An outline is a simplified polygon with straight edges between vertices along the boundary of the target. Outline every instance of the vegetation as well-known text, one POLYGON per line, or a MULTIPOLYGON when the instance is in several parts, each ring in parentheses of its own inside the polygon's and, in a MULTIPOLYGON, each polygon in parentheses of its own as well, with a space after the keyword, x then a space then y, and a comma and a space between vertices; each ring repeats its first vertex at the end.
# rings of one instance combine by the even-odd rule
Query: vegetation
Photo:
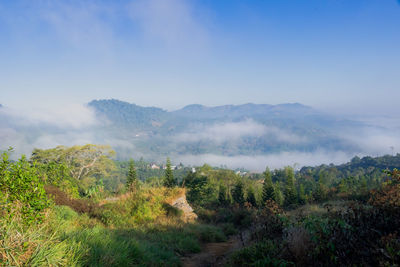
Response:
POLYGON ((137 177, 135 165, 133 160, 130 160, 129 165, 129 169, 127 177, 126 186, 129 191, 136 191, 138 184, 138 179, 137 177))
POLYGON ((171 167, 171 162, 169 158, 167 158, 165 173, 164 182, 164 186, 169 187, 174 187, 176 184, 175 177, 174 179, 173 173, 171 167))
POLYGON ((204 242, 226 242, 230 235, 238 235, 226 244, 236 241, 245 246, 224 259, 231 266, 394 266, 400 263, 400 240, 398 234, 400 227, 400 172, 394 167, 400 167, 399 155, 392 157, 353 159, 350 163, 338 166, 333 165, 304 168, 297 172, 291 167, 271 171, 267 168, 262 175, 248 174, 241 176, 233 171, 204 165, 193 170, 182 166, 179 170, 172 170, 171 162, 168 158, 165 170, 151 170, 143 160, 124 162, 112 160, 110 150, 102 146, 89 145, 69 148, 63 147, 46 150, 35 150, 30 160, 23 156, 17 161, 9 160, 10 150, 2 153, 0 167, 0 265, 5 266, 166 266, 180 266, 182 256, 200 252, 204 242), (185 210, 173 203, 185 195, 199 218, 195 221, 186 219, 185 210), (160 174, 155 177, 148 176, 152 172, 160 174), (384 171, 379 166, 391 166, 384 171))

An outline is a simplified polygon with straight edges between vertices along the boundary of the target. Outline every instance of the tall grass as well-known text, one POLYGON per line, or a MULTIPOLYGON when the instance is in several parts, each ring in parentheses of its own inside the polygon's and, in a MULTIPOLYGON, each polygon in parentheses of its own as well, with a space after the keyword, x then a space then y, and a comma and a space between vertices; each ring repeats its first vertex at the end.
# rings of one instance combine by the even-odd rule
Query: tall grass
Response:
POLYGON ((0 218, 0 266, 181 266, 180 257, 187 254, 199 252, 201 248, 201 242, 218 242, 225 241, 226 237, 221 229, 215 226, 196 224, 186 224, 180 218, 180 213, 166 212, 165 200, 181 194, 180 190, 170 191, 149 188, 138 195, 105 205, 92 214, 79 214, 67 206, 53 206, 48 210, 43 223, 26 226, 22 221, 17 210, 13 211, 14 215, 8 219, 0 218))
MULTIPOLYGON (((81 260, 86 252, 80 243, 74 242, 68 240, 60 241, 58 233, 53 229, 53 220, 47 220, 41 224, 32 224, 28 226, 22 221, 18 208, 12 210, 13 216, 8 218, 4 217, 0 220, 0 266, 81 266, 81 260)), ((48 214, 45 218, 51 218, 48 214)))

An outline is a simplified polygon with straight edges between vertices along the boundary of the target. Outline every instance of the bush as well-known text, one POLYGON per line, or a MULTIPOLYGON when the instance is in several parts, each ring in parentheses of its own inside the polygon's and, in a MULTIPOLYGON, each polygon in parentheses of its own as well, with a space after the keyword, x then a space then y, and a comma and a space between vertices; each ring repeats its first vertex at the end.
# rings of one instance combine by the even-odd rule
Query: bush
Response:
POLYGON ((267 240, 260 242, 242 249, 234 253, 231 257, 230 262, 232 266, 294 266, 294 263, 281 259, 281 252, 283 248, 283 244, 275 242, 271 240, 267 240))
POLYGON ((187 226, 187 232, 192 233, 200 240, 203 242, 223 242, 227 240, 227 238, 222 229, 216 226, 209 225, 196 224, 187 226))
POLYGON ((48 208, 50 203, 46 196, 43 184, 37 175, 37 171, 34 165, 31 165, 23 155, 17 162, 11 162, 7 152, 5 152, 1 155, 0 166, 0 205, 6 213, 2 216, 13 216, 9 209, 18 201, 21 205, 20 213, 25 224, 29 224, 42 221, 44 217, 43 211, 48 208))

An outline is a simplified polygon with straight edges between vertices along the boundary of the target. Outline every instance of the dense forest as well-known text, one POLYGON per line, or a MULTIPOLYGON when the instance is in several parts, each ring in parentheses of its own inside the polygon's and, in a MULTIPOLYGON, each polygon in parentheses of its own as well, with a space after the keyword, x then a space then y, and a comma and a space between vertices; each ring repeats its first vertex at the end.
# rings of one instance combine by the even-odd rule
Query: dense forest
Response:
POLYGON ((90 145, 67 147, 60 146, 52 149, 35 149, 29 158, 23 156, 17 161, 10 160, 12 149, 2 152, 0 164, 0 265, 5 266, 209 266, 217 265, 242 266, 395 266, 400 263, 400 240, 398 234, 400 222, 400 154, 393 156, 354 158, 346 164, 304 167, 296 171, 293 167, 271 170, 267 168, 263 173, 242 172, 209 166, 184 166, 168 158, 160 166, 142 159, 119 161, 110 146, 90 145))

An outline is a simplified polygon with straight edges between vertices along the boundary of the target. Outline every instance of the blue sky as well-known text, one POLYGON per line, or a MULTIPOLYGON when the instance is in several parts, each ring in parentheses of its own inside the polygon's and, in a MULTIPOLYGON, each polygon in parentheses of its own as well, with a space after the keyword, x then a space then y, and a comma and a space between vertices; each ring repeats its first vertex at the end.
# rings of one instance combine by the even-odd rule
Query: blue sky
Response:
POLYGON ((290 102, 297 102, 328 110, 359 113, 366 111, 400 115, 400 2, 396 0, 223 0, 134 0, 100 1, 0 0, 0 103, 11 107, 53 105, 59 107, 67 103, 85 103, 93 99, 115 98, 146 106, 157 106, 169 109, 179 108, 187 104, 198 103, 207 105, 238 104, 250 102, 275 104, 290 102))

